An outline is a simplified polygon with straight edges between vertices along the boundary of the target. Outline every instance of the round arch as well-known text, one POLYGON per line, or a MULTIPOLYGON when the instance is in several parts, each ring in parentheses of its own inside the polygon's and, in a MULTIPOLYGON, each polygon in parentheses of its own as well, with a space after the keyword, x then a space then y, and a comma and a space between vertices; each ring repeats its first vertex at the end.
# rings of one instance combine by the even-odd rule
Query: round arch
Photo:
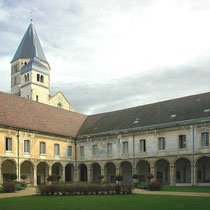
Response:
POLYGON ((176 182, 177 183, 191 183, 191 163, 189 159, 182 157, 183 158, 176 159, 175 163, 174 164, 175 168, 176 182))
POLYGON ((99 177, 100 174, 101 176, 101 167, 99 163, 92 163, 90 167, 91 177, 91 181, 95 182, 99 182, 100 181, 98 177, 99 177))
POLYGON ((82 163, 78 166, 79 172, 79 181, 86 182, 88 181, 87 168, 87 166, 83 163, 82 163))
POLYGON ((198 158, 196 162, 197 179, 197 182, 200 183, 210 183, 210 157, 208 156, 203 156, 199 158, 198 158))
POLYGON ((65 180, 66 182, 70 182, 74 181, 74 165, 70 163, 68 163, 67 165, 66 163, 65 170, 65 180))
POLYGON ((165 185, 168 185, 170 182, 170 165, 168 160, 164 159, 157 159, 159 160, 155 161, 154 168, 155 166, 155 174, 156 180, 160 182, 165 185))
POLYGON ((45 184, 47 182, 47 178, 49 175, 49 170, 50 168, 48 163, 44 161, 40 161, 37 165, 37 182, 38 186, 40 184, 45 184))
POLYGON ((127 161, 124 161, 120 163, 120 174, 122 174, 123 178, 123 182, 132 182, 132 166, 131 162, 127 161))
POLYGON ((32 162, 33 161, 28 160, 22 161, 20 165, 20 179, 22 175, 26 175, 26 179, 24 181, 28 184, 33 184, 34 178, 34 166, 32 162))
POLYGON ((136 171, 139 176, 139 180, 142 181, 146 181, 146 177, 147 175, 150 171, 150 165, 148 161, 144 160, 140 160, 136 165, 136 171))
POLYGON ((4 182, 10 179, 10 175, 12 174, 16 174, 16 170, 17 166, 16 161, 12 159, 6 159, 2 161, 1 166, 2 170, 1 168, 2 178, 3 182, 4 182))
POLYGON ((105 177, 105 178, 107 181, 107 182, 111 183, 115 183, 116 171, 116 165, 112 162, 107 162, 104 167, 105 177))

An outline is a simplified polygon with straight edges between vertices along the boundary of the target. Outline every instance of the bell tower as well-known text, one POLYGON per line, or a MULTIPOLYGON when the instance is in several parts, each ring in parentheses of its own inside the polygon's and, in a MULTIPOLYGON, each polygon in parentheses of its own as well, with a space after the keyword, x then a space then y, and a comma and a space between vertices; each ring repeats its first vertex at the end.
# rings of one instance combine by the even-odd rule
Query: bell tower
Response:
POLYGON ((42 48, 37 34, 32 21, 31 21, 25 33, 15 54, 11 62, 11 93, 16 95, 44 103, 48 104, 50 95, 50 67, 47 61, 42 48))

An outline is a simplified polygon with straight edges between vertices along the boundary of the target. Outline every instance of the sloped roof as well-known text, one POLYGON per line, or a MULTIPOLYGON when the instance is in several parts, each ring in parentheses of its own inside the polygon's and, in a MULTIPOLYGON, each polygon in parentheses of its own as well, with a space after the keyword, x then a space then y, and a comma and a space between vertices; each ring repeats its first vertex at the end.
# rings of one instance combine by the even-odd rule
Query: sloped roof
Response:
POLYGON ((39 71, 37 72, 43 73, 49 75, 49 70, 41 63, 39 58, 35 57, 33 57, 29 62, 29 63, 21 68, 21 74, 23 74, 29 71, 34 70, 39 71))
POLYGON ((206 93, 195 95, 164 101, 157 103, 149 104, 122 110, 88 116, 78 133, 78 135, 82 135, 93 134, 111 131, 126 129, 135 128, 144 126, 148 126, 165 123, 175 122, 193 119, 201 118, 210 117, 210 92, 206 93))
POLYGON ((41 132, 60 135, 62 136, 75 137, 82 124, 86 118, 86 116, 82 114, 58 108, 48 105, 33 101, 34 100, 27 99, 17 96, 1 92, 0 91, 0 125, 11 126, 11 127, 20 128, 41 132))
POLYGON ((37 55, 37 56, 40 60, 45 62, 48 63, 45 56, 42 48, 37 34, 32 22, 31 22, 26 31, 15 54, 11 62, 13 62, 18 59, 21 58, 33 58, 36 53, 37 55))

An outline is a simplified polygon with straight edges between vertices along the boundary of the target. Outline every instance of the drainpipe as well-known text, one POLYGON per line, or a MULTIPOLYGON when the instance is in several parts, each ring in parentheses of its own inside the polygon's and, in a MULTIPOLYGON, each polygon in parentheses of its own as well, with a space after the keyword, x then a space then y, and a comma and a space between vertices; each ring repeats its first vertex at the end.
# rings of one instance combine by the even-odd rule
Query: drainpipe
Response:
POLYGON ((194 186, 195 182, 195 178, 194 169, 195 165, 194 164, 194 160, 195 146, 195 140, 194 133, 195 133, 194 129, 194 125, 192 125, 192 135, 193 139, 192 152, 192 170, 193 168, 192 173, 192 186, 194 186))
POLYGON ((19 150, 19 140, 20 134, 19 136, 19 131, 18 129, 17 140, 17 149, 18 161, 17 166, 18 172, 17 176, 19 182, 20 180, 20 163, 19 150))
MULTIPOLYGON (((74 172, 76 172, 76 176, 75 175, 74 173, 74 179, 75 181, 75 177, 77 179, 78 175, 77 172, 78 174, 77 166, 77 162, 76 164, 77 160, 77 141, 76 143, 77 139, 76 137, 75 140, 75 165, 74 172)), ((77 181, 77 180, 76 180, 76 181, 77 181)))
POLYGON ((133 131, 133 171, 132 176, 135 172, 136 174, 135 167, 135 134, 133 131))

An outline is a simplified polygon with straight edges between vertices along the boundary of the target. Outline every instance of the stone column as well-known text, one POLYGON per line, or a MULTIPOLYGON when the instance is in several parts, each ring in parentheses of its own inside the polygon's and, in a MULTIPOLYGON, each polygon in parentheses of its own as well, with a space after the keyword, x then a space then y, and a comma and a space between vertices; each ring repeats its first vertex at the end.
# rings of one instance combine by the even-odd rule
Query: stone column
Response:
POLYGON ((193 186, 197 185, 197 170, 196 165, 192 164, 191 165, 191 185, 193 186))
POLYGON ((48 173, 50 177, 52 174, 52 167, 50 165, 49 170, 49 172, 48 173))
POLYGON ((170 186, 174 186, 175 184, 175 176, 174 172, 175 174, 174 165, 170 165, 170 175, 169 173, 170 177, 170 186))
POLYGON ((34 170, 34 186, 37 186, 37 169, 35 165, 34 170))
POLYGON ((62 167, 61 174, 61 181, 65 182, 65 167, 62 167))
POLYGON ((154 175, 154 176, 155 177, 150 180, 152 181, 156 180, 156 177, 154 165, 153 165, 151 166, 150 167, 150 173, 154 175))
POLYGON ((87 168, 87 175, 88 177, 87 178, 88 182, 91 182, 91 172, 90 168, 87 168))
POLYGON ((0 186, 3 182, 2 169, 2 168, 0 165, 0 186))
POLYGON ((17 181, 20 181, 20 175, 21 177, 20 170, 20 164, 18 169, 18 166, 16 166, 16 169, 17 181))
MULTIPOLYGON (((116 167, 116 175, 120 174, 120 167, 116 167)), ((122 174, 121 173, 121 175, 122 175, 122 174)))

